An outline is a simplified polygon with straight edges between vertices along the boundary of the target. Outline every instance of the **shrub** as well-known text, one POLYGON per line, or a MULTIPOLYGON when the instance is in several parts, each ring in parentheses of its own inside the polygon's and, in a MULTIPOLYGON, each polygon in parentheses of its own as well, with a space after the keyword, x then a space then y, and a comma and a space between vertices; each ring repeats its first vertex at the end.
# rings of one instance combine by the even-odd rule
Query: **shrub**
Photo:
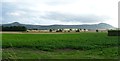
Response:
POLYGON ((108 30, 108 36, 120 36, 120 30, 108 30))
POLYGON ((26 27, 22 26, 14 26, 6 27, 2 26, 2 31, 26 31, 28 29, 26 27))

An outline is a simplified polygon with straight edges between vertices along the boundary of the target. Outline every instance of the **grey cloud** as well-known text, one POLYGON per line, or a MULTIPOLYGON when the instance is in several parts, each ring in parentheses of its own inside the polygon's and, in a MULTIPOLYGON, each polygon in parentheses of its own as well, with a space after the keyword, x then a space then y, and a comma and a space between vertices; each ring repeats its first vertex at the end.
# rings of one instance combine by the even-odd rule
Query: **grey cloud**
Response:
POLYGON ((53 12, 49 12, 51 13, 48 13, 44 16, 40 16, 40 18, 42 18, 52 20, 57 20, 65 22, 75 22, 88 23, 101 22, 111 18, 107 17, 108 16, 99 16, 90 14, 86 15, 76 15, 65 13, 67 14, 53 12))
POLYGON ((49 5, 61 5, 65 4, 63 5, 73 3, 79 0, 65 0, 67 1, 63 0, 46 0, 45 4, 46 3, 49 5))
MULTIPOLYGON (((9 3, 3 3, 2 9, 3 11, 2 10, 2 15, 3 21, 1 22, 8 23, 6 22, 11 22, 15 21, 16 23, 16 21, 20 22, 24 22, 28 23, 29 22, 33 23, 37 22, 35 23, 40 22, 42 23, 42 21, 40 20, 44 19, 44 21, 48 22, 52 20, 52 21, 55 20, 53 21, 68 22, 74 22, 89 23, 100 22, 104 22, 104 21, 109 19, 109 17, 105 16, 99 16, 91 14, 81 15, 83 14, 79 15, 76 15, 68 13, 64 13, 54 12, 43 12, 47 15, 41 15, 41 12, 33 11, 26 8, 27 7, 20 8, 15 4, 11 3, 7 4, 9 3), (16 11, 23 11, 27 13, 28 14, 25 14, 20 17, 18 17, 6 15, 6 13, 15 12, 16 11)), ((22 6, 24 6, 23 4, 22 6)))

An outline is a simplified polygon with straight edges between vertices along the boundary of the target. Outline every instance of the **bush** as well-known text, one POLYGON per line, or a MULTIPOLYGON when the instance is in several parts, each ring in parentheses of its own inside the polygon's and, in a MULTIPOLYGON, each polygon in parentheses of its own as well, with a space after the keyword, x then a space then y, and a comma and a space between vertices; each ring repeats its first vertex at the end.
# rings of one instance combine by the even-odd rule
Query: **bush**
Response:
POLYGON ((80 32, 79 28, 78 30, 77 28, 76 32, 80 32))
POLYGON ((28 29, 26 27, 22 26, 14 26, 6 27, 2 26, 2 31, 26 31, 28 29))
POLYGON ((49 32, 52 32, 52 29, 49 29, 49 32))
POLYGON ((62 32, 64 30, 60 29, 55 32, 62 32))
POLYGON ((95 31, 98 32, 98 29, 95 31))
POLYGON ((120 36, 120 30, 108 30, 108 36, 120 36))

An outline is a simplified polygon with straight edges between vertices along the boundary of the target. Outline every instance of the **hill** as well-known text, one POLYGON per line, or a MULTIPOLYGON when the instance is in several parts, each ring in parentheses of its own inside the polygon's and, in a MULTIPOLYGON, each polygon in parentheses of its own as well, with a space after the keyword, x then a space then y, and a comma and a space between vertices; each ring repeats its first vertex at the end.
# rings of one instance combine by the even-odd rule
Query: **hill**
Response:
POLYGON ((8 24, 3 24, 1 25, 6 27, 7 26, 24 26, 28 29, 41 29, 45 30, 50 29, 59 29, 72 28, 86 29, 107 29, 116 28, 110 25, 105 23, 94 24, 88 25, 90 24, 77 25, 47 25, 49 26, 41 25, 35 25, 27 24, 23 24, 16 22, 8 24))

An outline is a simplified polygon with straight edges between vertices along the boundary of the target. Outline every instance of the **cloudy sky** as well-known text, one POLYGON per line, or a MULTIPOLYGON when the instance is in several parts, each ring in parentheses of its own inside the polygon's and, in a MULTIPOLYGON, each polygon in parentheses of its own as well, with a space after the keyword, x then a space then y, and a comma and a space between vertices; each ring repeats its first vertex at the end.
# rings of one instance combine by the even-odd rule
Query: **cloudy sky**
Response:
POLYGON ((2 8, 2 10, 0 10, 2 15, 0 15, 0 20, 2 20, 2 23, 7 23, 18 22, 26 24, 30 24, 45 25, 59 24, 70 25, 87 24, 92 24, 103 23, 107 23, 112 25, 116 27, 118 26, 118 1, 120 1, 120 0, 1 0, 0 8, 2 8))

